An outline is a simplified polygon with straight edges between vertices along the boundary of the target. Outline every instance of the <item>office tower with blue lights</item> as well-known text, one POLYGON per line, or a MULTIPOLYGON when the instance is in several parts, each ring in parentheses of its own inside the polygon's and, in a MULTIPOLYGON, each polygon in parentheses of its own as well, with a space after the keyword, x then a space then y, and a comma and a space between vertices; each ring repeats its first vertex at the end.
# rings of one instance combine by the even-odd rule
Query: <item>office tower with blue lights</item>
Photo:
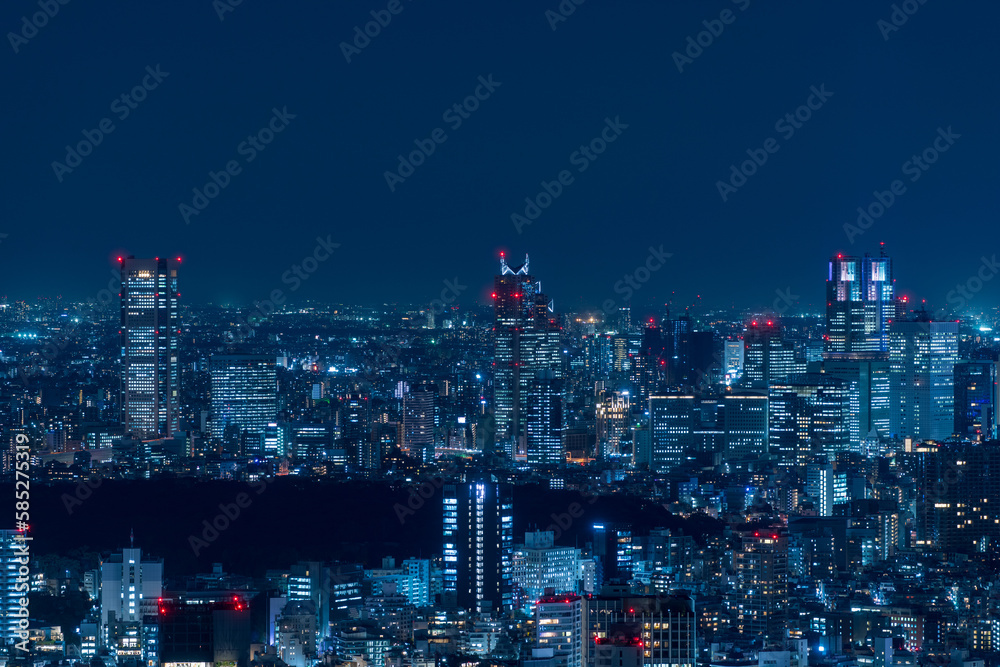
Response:
POLYGON ((661 396, 649 396, 649 405, 651 440, 651 471, 660 474, 672 472, 685 460, 687 451, 693 448, 694 439, 693 434, 696 424, 695 417, 696 401, 693 395, 672 394, 661 396))
POLYGON ((214 439, 240 445, 240 449, 244 455, 260 455, 265 453, 264 442, 268 424, 275 422, 277 415, 277 385, 275 357, 260 355, 216 355, 211 357, 209 364, 211 383, 211 434, 214 439))
POLYGON ((459 606, 478 612, 500 614, 513 608, 513 504, 511 487, 491 479, 482 479, 459 484, 448 484, 443 487, 443 547, 444 561, 443 582, 444 590, 455 594, 459 606))
POLYGON ((538 370, 529 388, 529 398, 527 407, 526 436, 527 462, 536 465, 557 464, 565 462, 562 439, 563 433, 563 380, 551 369, 538 370))
POLYGON ((526 432, 528 405, 531 399, 531 386, 539 371, 550 371, 558 378, 562 378, 561 329, 554 315, 552 302, 542 293, 540 284, 529 272, 529 258, 521 266, 509 266, 501 255, 501 273, 495 277, 493 294, 494 308, 494 414, 496 422, 497 443, 513 458, 524 460, 527 456, 526 432))
POLYGON ((0 530, 0 640, 5 645, 22 641, 18 635, 20 618, 18 614, 23 613, 27 614, 29 610, 20 606, 18 600, 27 596, 27 578, 19 585, 17 580, 19 568, 23 564, 24 546, 31 543, 23 540, 25 535, 22 531, 10 530, 0 530))
POLYGON ((139 638, 143 624, 148 618, 156 616, 158 599, 163 595, 163 561, 143 560, 141 549, 131 547, 111 556, 103 562, 101 569, 101 612, 102 642, 105 647, 114 650, 129 642, 128 633, 131 629, 139 638))
POLYGON ((911 437, 916 440, 943 440, 952 434, 954 427, 954 368, 958 355, 958 322, 933 322, 924 315, 910 321, 893 321, 889 331, 892 401, 893 407, 891 429, 893 434, 901 438, 911 437))
POLYGON ((178 354, 179 324, 177 270, 179 262, 165 258, 139 259, 130 256, 120 259, 121 287, 120 339, 121 347, 121 418, 125 431, 141 438, 170 437, 179 429, 179 377, 178 354))
POLYGON ((599 393, 596 409, 596 436, 597 458, 602 461, 621 456, 628 456, 632 452, 623 452, 621 445, 628 431, 630 412, 630 397, 628 392, 606 391, 599 393))
POLYGON ((851 450, 863 453, 868 450, 865 443, 888 439, 891 433, 891 365, 885 353, 861 353, 849 355, 827 355, 823 362, 824 374, 843 380, 849 384, 850 412, 850 434, 851 450))
POLYGON ((784 340, 780 324, 774 320, 753 320, 748 324, 744 333, 744 362, 742 383, 746 388, 766 390, 769 385, 791 374, 805 372, 806 368, 805 362, 798 361, 793 343, 784 340))
POLYGON ((545 595, 540 598, 535 609, 536 635, 535 644, 538 649, 551 649, 554 667, 584 667, 587 663, 589 641, 586 635, 586 600, 579 595, 571 593, 545 595))
POLYGON ((411 456, 426 463, 433 459, 435 451, 436 415, 438 395, 437 385, 422 383, 412 386, 403 397, 403 449, 411 456))
POLYGON ((886 353, 889 349, 889 324, 895 318, 896 308, 892 261, 883 250, 879 257, 849 257, 838 254, 830 259, 827 273, 826 352, 833 354, 868 353, 877 352, 886 353))
POLYGON ((727 463, 757 460, 768 454, 769 424, 768 395, 746 392, 725 395, 723 399, 725 458, 727 463))
POLYGON ((844 380, 821 373, 792 374, 784 380, 771 385, 768 400, 769 422, 769 452, 779 459, 779 463, 789 466, 802 466, 814 455, 822 455, 833 461, 837 454, 848 450, 850 446, 851 406, 851 385, 844 380))
POLYGON ((524 544, 515 547, 513 559, 514 567, 514 580, 517 606, 522 609, 527 609, 534 605, 545 593, 546 588, 559 592, 577 592, 581 562, 579 550, 573 547, 554 546, 554 531, 533 531, 525 534, 524 544))
POLYGON ((968 360, 957 362, 954 367, 954 433, 960 437, 976 440, 996 440, 998 436, 996 411, 1000 394, 1000 386, 998 374, 1000 363, 989 360, 968 360))

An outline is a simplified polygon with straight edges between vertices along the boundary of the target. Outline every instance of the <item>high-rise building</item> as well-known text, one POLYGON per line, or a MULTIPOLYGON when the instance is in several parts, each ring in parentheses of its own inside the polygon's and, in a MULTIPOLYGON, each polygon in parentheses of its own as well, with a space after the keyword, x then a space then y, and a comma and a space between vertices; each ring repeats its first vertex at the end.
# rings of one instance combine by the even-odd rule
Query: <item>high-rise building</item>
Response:
POLYGON ((993 361, 958 361, 954 367, 954 433, 961 437, 972 439, 996 440, 998 436, 997 425, 997 407, 1000 400, 1000 363, 993 361))
POLYGON ((782 330, 779 324, 773 320, 753 320, 748 325, 744 334, 744 363, 742 384, 747 388, 766 389, 770 384, 780 381, 789 374, 806 372, 806 364, 797 359, 794 344, 783 339, 782 330))
POLYGON ((532 464, 556 464, 564 462, 562 439, 563 433, 563 401, 562 396, 563 380, 551 370, 538 370, 529 388, 526 424, 527 463, 532 464))
POLYGON ((435 447, 436 408, 438 399, 438 393, 436 385, 426 384, 419 384, 411 387, 403 397, 403 449, 416 459, 427 462, 434 457, 435 447))
POLYGON ((131 257, 121 259, 121 307, 120 330, 121 352, 121 418, 126 432, 145 438, 154 438, 161 435, 172 436, 179 428, 179 373, 178 356, 179 322, 177 276, 177 262, 165 258, 139 259, 131 257))
POLYGON ((621 444, 628 431, 630 410, 628 392, 604 391, 599 395, 596 407, 596 427, 597 457, 601 460, 607 460, 612 457, 623 455, 621 444))
POLYGON ((884 353, 867 354, 827 356, 823 363, 824 373, 847 382, 849 387, 850 409, 850 441, 852 451, 862 453, 861 441, 872 438, 887 439, 891 435, 891 365, 884 353))
POLYGON ((1000 541, 1000 488, 994 472, 1000 468, 1000 445, 996 442, 979 443, 948 443, 934 451, 917 453, 915 469, 916 492, 915 521, 918 547, 951 553, 980 554, 994 553, 1000 541))
POLYGON ((19 621, 22 616, 27 624, 29 609, 20 605, 17 600, 27 597, 27 577, 23 577, 24 581, 18 582, 18 570, 29 550, 27 546, 31 543, 24 541, 25 534, 21 531, 11 530, 0 530, 0 640, 5 646, 21 641, 19 621))
POLYGON ((827 282, 826 345, 827 353, 864 353, 888 351, 888 325, 894 318, 896 309, 892 265, 892 261, 883 251, 879 257, 845 257, 841 255, 834 256, 829 262, 827 282))
POLYGON ((444 563, 443 583, 445 591, 455 592, 459 606, 480 612, 500 613, 511 609, 513 604, 513 572, 512 561, 513 539, 513 513, 512 492, 508 485, 485 479, 461 484, 444 485, 443 511, 444 563))
POLYGON ((958 323, 924 321, 894 321, 890 328, 890 371, 892 395, 892 422, 890 426, 892 433, 899 438, 911 437, 918 440, 941 440, 950 436, 954 428, 954 368, 958 354, 958 323))
MULTIPOLYGON (((697 624, 693 602, 690 597, 679 595, 621 595, 611 589, 607 589, 599 595, 589 597, 587 601, 588 637, 601 646, 607 640, 615 641, 623 628, 627 628, 632 645, 640 647, 641 654, 640 665, 671 667, 696 667, 696 630, 697 624)), ((621 663, 612 663, 611 667, 626 666, 625 655, 620 655, 621 663)), ((610 667, 606 664, 597 663, 597 667, 610 667)))
POLYGON ((541 285, 528 272, 528 256, 522 265, 512 268, 501 255, 501 273, 495 277, 493 297, 494 301, 494 412, 496 423, 497 443, 514 457, 524 460, 526 456, 526 426, 531 384, 540 370, 550 371, 558 378, 562 378, 561 328, 553 313, 553 304, 541 291, 541 285))
POLYGON ((536 632, 536 646, 541 649, 552 648, 555 667, 583 667, 587 662, 587 650, 590 645, 585 633, 586 600, 580 596, 572 593, 546 595, 538 600, 535 610, 536 632))
POLYGON ((726 462, 732 462, 758 459, 768 454, 769 425, 768 396, 760 394, 743 393, 741 394, 726 394, 723 400, 725 451, 726 462))
POLYGON ((513 556, 514 580, 519 606, 523 609, 535 604, 545 593, 545 589, 551 589, 559 593, 570 592, 578 592, 578 573, 580 566, 580 551, 573 547, 558 547, 554 545, 554 533, 550 531, 536 531, 525 533, 525 543, 515 548, 513 556))
POLYGON ((826 455, 831 461, 837 453, 849 450, 850 439, 851 401, 849 382, 826 374, 807 373, 789 375, 786 379, 771 385, 768 399, 769 419, 769 451, 785 465, 801 466, 814 454, 826 455))
POLYGON ((598 569, 597 578, 599 584, 614 580, 628 581, 633 576, 633 533, 631 524, 603 522, 593 524, 593 555, 597 560, 598 569))
POLYGON ((816 504, 815 508, 819 516, 829 517, 834 515, 834 506, 847 503, 848 499, 847 476, 845 472, 839 471, 832 465, 828 463, 822 464, 813 463, 806 466, 806 493, 815 500, 816 504))
POLYGON ((734 554, 737 574, 737 588, 734 609, 734 627, 740 634, 762 639, 766 643, 782 642, 785 638, 786 614, 788 595, 788 556, 787 537, 783 526, 748 530, 742 534, 742 548, 734 554))
POLYGON ((264 438, 268 423, 274 423, 277 416, 277 386, 275 357, 259 355, 216 355, 211 357, 209 365, 211 381, 211 436, 220 441, 231 437, 239 442, 244 455, 264 454, 264 438))
POLYGON ((165 599, 154 607, 158 609, 159 649, 159 663, 161 667, 184 667, 192 665, 230 665, 234 667, 249 667, 250 659, 251 615, 246 602, 241 598, 193 595, 189 597, 165 599))
POLYGON ((142 625, 145 617, 155 617, 158 612, 157 603, 163 592, 163 561, 143 561, 141 549, 133 548, 124 549, 120 554, 112 554, 101 566, 101 621, 104 644, 108 645, 111 638, 110 634, 116 623, 122 623, 142 625))
POLYGON ((649 397, 649 405, 651 440, 651 470, 656 473, 667 473, 673 471, 684 461, 687 451, 693 448, 693 432, 695 428, 695 397, 691 395, 674 394, 670 395, 649 397))

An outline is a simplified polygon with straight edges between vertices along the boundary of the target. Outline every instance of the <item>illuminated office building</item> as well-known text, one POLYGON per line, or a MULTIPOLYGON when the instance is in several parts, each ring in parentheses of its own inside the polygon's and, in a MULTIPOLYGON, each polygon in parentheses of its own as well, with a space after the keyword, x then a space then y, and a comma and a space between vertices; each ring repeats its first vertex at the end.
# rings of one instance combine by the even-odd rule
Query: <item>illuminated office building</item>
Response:
POLYGON ((495 277, 493 295, 494 307, 494 414, 496 422, 497 442, 510 456, 524 460, 526 456, 526 425, 531 385, 539 370, 551 371, 557 379, 562 377, 561 329, 553 313, 553 304, 541 291, 540 283, 528 273, 528 256, 523 265, 511 267, 501 255, 501 273, 495 277))
POLYGON ((589 642, 585 632, 586 600, 578 595, 570 593, 544 595, 540 598, 535 609, 536 633, 536 647, 540 649, 552 649, 554 659, 553 664, 557 667, 582 667, 586 664, 589 642))
POLYGON ((177 262, 164 258, 144 259, 120 258, 121 282, 121 306, 120 329, 121 357, 121 418, 126 432, 142 438, 170 437, 179 429, 179 380, 178 357, 179 321, 177 279, 177 262))
POLYGON ((509 486, 495 481, 482 480, 459 484, 448 484, 443 487, 443 544, 444 562, 443 583, 445 591, 454 592, 459 605, 467 609, 482 612, 503 613, 513 607, 513 570, 512 561, 513 539, 513 512, 512 493, 509 486))
POLYGON ((556 464, 564 462, 562 439, 563 433, 563 380, 550 370, 538 370, 529 387, 526 424, 527 463, 532 464, 556 464))
POLYGON ((977 361, 958 361, 954 367, 954 433, 961 437, 972 439, 994 440, 998 438, 996 409, 1000 398, 1000 387, 998 375, 1000 363, 993 361, 977 361))
POLYGON ((745 393, 743 394, 726 394, 723 399, 725 458, 727 462, 750 461, 758 459, 768 454, 769 425, 768 396, 759 394, 745 393))
POLYGON ((163 592, 163 561, 143 561, 141 549, 129 548, 113 555, 103 562, 101 569, 101 615, 102 635, 105 647, 110 645, 115 625, 123 623, 141 627, 145 617, 155 617, 157 613, 157 603, 163 592))
POLYGON ((797 360, 794 344, 783 339, 781 326, 775 320, 753 320, 748 324, 744 334, 744 362, 742 384, 748 388, 766 390, 770 384, 780 381, 790 374, 806 372, 805 363, 797 360))
POLYGON ((835 354, 885 352, 889 349, 888 331, 890 322, 894 319, 896 310, 892 264, 891 260, 883 251, 879 257, 845 257, 839 254, 831 259, 828 264, 826 327, 827 335, 826 352, 835 354))
POLYGON ((784 642, 787 616, 786 612, 788 600, 788 550, 787 539, 783 526, 748 530, 742 534, 742 548, 734 554, 737 579, 734 626, 741 635, 762 639, 766 643, 784 642))
POLYGON ((421 461, 428 462, 433 459, 435 451, 435 434, 438 393, 436 385, 423 383, 412 387, 403 397, 403 449, 411 456, 421 461))
POLYGON ((580 567, 580 550, 573 547, 560 547, 554 545, 554 533, 550 531, 534 531, 525 534, 525 543, 515 548, 513 557, 514 569, 514 582, 520 605, 524 609, 536 603, 545 593, 545 589, 551 589, 559 593, 568 592, 577 592, 578 574, 580 567))
MULTIPOLYGON (((695 667, 697 655, 697 624, 693 599, 682 595, 640 595, 618 594, 609 589, 587 599, 587 637, 594 645, 588 648, 591 652, 608 641, 620 641, 620 636, 626 629, 627 643, 640 648, 640 659, 637 665, 671 667, 695 667)), ((627 652, 619 657, 625 666, 627 652)), ((598 662, 595 667, 609 667, 598 662)), ((618 663, 613 663, 610 667, 620 667, 618 663)))
POLYGON ((890 328, 890 371, 892 398, 892 433, 900 438, 911 437, 917 440, 941 440, 950 436, 954 428, 954 368, 958 355, 958 323, 925 321, 894 321, 890 328))
POLYGON ((18 591, 18 571, 24 554, 30 552, 30 548, 26 551, 23 547, 32 543, 19 539, 25 535, 20 531, 0 529, 0 640, 6 645, 22 641, 17 633, 19 629, 19 619, 18 615, 23 608, 27 614, 27 609, 21 607, 17 600, 26 596, 26 591, 18 591))
POLYGON ((850 442, 852 451, 861 452, 861 442, 867 438, 888 439, 891 433, 892 394, 891 389, 891 365, 884 353, 871 353, 873 354, 844 355, 836 357, 829 355, 823 362, 824 373, 832 377, 841 379, 848 383, 848 393, 850 402, 849 419, 850 442))
POLYGON ((597 458, 604 460, 625 454, 621 449, 621 443, 628 431, 630 411, 628 392, 620 392, 604 391, 599 395, 596 410, 596 422, 597 458))
POLYGON ((833 460, 838 452, 848 451, 850 444, 851 397, 849 382, 824 373, 791 374, 783 381, 771 385, 768 399, 769 421, 769 452, 777 457, 784 465, 802 466, 813 454, 822 454, 833 460))
POLYGON ((694 447, 693 432, 695 428, 695 413, 696 401, 694 395, 679 395, 649 396, 649 405, 651 440, 651 470, 656 473, 668 473, 674 470, 685 460, 686 452, 694 447))
POLYGON ((209 365, 211 380, 211 433, 213 438, 221 441, 230 436, 239 441, 244 455, 256 455, 264 453, 264 440, 268 424, 275 421, 277 414, 277 386, 275 358, 271 356, 253 355, 216 355, 211 357, 209 365))

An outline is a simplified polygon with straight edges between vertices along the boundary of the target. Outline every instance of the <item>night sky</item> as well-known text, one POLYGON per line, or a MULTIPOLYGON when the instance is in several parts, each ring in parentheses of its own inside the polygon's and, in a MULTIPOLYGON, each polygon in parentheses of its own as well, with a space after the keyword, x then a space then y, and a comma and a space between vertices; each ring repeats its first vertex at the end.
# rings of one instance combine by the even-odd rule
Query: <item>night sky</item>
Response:
MULTIPOLYGON (((246 0, 110 3, 70 0, 36 32, 21 21, 41 11, 37 0, 7 0, 0 9, 0 73, 4 81, 0 295, 31 299, 42 295, 84 300, 104 287, 117 254, 183 256, 182 295, 187 302, 259 300, 280 287, 292 298, 348 302, 431 302, 457 278, 463 304, 485 297, 502 249, 515 258, 530 252, 532 270, 561 311, 623 298, 615 283, 645 264, 651 247, 673 254, 635 293, 634 302, 685 304, 767 306, 786 288, 804 303, 820 304, 829 254, 875 252, 882 240, 894 258, 899 291, 939 304, 1000 248, 997 240, 999 4, 908 0, 892 25, 893 3, 876 1, 777 3, 760 0, 584 2, 557 22, 558 2, 475 3, 425 0, 317 2, 246 0), (844 228, 898 179, 906 190, 853 244, 844 228), (563 172, 573 180, 521 234, 510 218, 563 172), (384 175, 440 127, 447 139, 392 191, 384 175), (282 276, 317 248, 317 236, 341 245, 293 292, 282 276), (178 210, 231 161, 237 175, 195 216, 178 210), (54 165, 104 120, 115 127, 71 172, 54 165), (940 130, 953 133, 947 150, 914 181, 904 163, 934 144, 940 130), (718 187, 749 154, 768 157, 725 202, 718 187), (343 51, 374 13, 392 20, 363 48, 343 51), (292 115, 260 152, 243 142, 273 121, 275 110, 292 115), (619 121, 605 152, 590 160, 573 154, 610 126, 619 121), (719 33, 686 63, 673 56, 712 28, 719 33), (485 98, 466 119, 444 112, 477 91, 485 98), (811 100, 815 107, 797 129, 775 123, 811 100), (131 110, 119 99, 145 79, 151 89, 131 110), (821 103, 810 87, 832 93, 821 103)), ((997 288, 990 282, 970 306, 997 305, 997 288)))

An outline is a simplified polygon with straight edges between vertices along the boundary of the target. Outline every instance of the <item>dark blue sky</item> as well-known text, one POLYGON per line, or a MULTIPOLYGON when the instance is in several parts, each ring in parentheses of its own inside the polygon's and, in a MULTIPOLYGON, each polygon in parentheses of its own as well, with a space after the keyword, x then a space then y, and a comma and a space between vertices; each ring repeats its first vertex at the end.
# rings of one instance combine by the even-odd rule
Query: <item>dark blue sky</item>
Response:
MULTIPOLYGON (((615 282, 646 263, 650 245, 674 254, 635 294, 636 303, 689 303, 700 293, 706 304, 767 305, 785 288, 814 305, 822 300, 826 258, 833 252, 871 252, 884 240, 896 260, 897 285, 906 292, 941 304, 956 283, 967 281, 997 248, 999 6, 995 3, 928 0, 886 41, 876 23, 893 12, 890 2, 801 3, 587 0, 553 31, 544 13, 559 2, 505 3, 401 0, 402 11, 348 64, 339 46, 388 1, 313 2, 245 0, 220 20, 211 0, 158 3, 100 3, 72 0, 14 52, 7 35, 0 56, 7 103, 2 106, 4 238, 0 244, 0 293, 23 299, 45 294, 84 299, 106 285, 110 260, 119 253, 183 255, 182 294, 191 301, 261 299, 278 287, 293 297, 353 302, 430 302, 457 277, 465 302, 487 294, 499 250, 531 255, 533 272, 562 309, 622 298, 615 282), (907 190, 852 246, 843 227, 897 178, 907 190), (383 174, 439 127, 448 137, 415 173, 390 191, 383 174), (564 169, 574 180, 542 215, 518 234, 510 218, 564 169), (177 208, 233 159, 241 171, 188 225, 177 208), (780 148, 724 202, 716 183, 771 137, 780 148), (59 182, 51 165, 107 117, 116 128, 59 182), (680 73, 671 55, 728 8, 733 21, 680 73), (901 170, 909 157, 933 145, 939 126, 961 135, 915 183, 901 170), (328 236, 341 246, 293 293, 281 277, 328 236), (491 75, 501 85, 454 131, 441 114, 476 91, 478 77, 491 75), (629 125, 582 174, 570 154, 600 135, 607 117, 629 125), (237 147, 285 107, 295 117, 251 163, 237 147), (110 106, 158 65, 169 74, 124 120, 110 106), (774 123, 808 101, 812 85, 834 93, 787 139, 774 123)), ((8 0, 0 10, 3 33, 20 32, 23 17, 40 11, 36 0, 8 0)), ((970 304, 995 305, 996 288, 989 282, 970 304)))

